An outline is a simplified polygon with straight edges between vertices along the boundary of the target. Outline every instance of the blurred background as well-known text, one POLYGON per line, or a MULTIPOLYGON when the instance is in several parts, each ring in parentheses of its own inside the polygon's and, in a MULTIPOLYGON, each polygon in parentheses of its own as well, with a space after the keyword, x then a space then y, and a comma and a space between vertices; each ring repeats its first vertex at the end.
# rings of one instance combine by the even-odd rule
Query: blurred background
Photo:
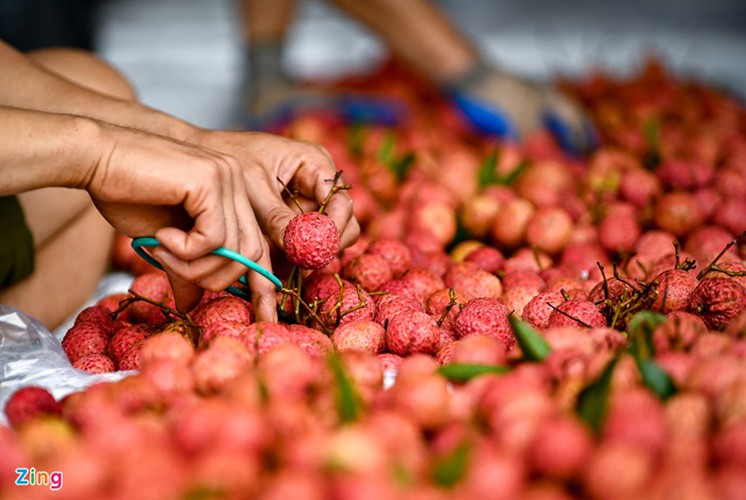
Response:
MULTIPOLYGON (((746 2, 742 0, 627 0, 623 1, 571 0, 440 0, 440 4, 484 52, 487 58, 517 73, 545 81, 558 74, 581 77, 595 67, 622 75, 636 70, 649 52, 658 54, 676 72, 722 86, 742 96, 746 94, 746 2)), ((0 0, 0 32, 11 34, 16 26, 10 20, 22 4, 31 5, 51 23, 69 14, 68 5, 82 6, 89 14, 69 21, 73 28, 65 35, 89 46, 130 78, 144 103, 205 127, 226 127, 237 106, 238 88, 243 78, 244 50, 235 0, 0 0)), ((288 72, 302 78, 332 79, 348 72, 365 71, 387 56, 376 37, 321 0, 304 0, 301 4, 289 37, 283 63, 288 72)), ((48 33, 41 28, 37 40, 48 33)), ((25 33, 16 33, 22 40, 25 33)))

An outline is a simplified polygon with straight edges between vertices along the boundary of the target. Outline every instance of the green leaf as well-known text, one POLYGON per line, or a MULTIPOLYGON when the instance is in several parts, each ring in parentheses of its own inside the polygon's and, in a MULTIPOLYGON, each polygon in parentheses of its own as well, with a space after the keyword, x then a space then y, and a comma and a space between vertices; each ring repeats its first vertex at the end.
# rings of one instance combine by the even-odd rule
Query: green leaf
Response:
POLYGON ((500 180, 496 170, 498 158, 498 153, 496 149, 490 153, 482 162, 479 167, 477 173, 477 183, 480 189, 490 185, 499 184, 500 180))
POLYGON ((628 334, 631 341, 629 347, 630 353, 638 360, 649 359, 655 354, 652 339, 652 334, 656 327, 666 321, 666 316, 652 311, 641 311, 633 316, 628 325, 628 334))
POLYGON ((466 382, 481 375, 494 373, 495 374, 503 374, 510 371, 510 367, 498 365, 464 364, 450 364, 442 366, 438 369, 438 373, 443 376, 452 381, 459 382, 466 382))
POLYGON ((576 406, 576 411, 580 418, 588 424, 594 431, 598 432, 606 415, 610 390, 614 370, 619 359, 614 357, 607 365, 599 377, 584 388, 579 394, 576 406))
POLYGON ((401 157, 397 159, 393 159, 388 165, 391 170, 395 175, 399 181, 403 181, 405 178, 411 166, 413 165, 416 158, 416 154, 412 151, 406 153, 401 157))
POLYGON ((522 173, 528 169, 531 163, 527 160, 523 160, 517 167, 500 179, 499 183, 505 185, 512 186, 522 173))
POLYGON ((643 383, 657 395, 660 400, 664 401, 676 393, 677 389, 671 377, 653 360, 648 359, 646 360, 637 360, 637 366, 642 378, 643 383))
POLYGON ((359 416, 361 412, 361 405, 359 396, 352 381, 349 377, 345 369, 342 359, 337 354, 333 354, 328 357, 328 362, 335 379, 335 393, 338 413, 340 421, 344 423, 355 421, 359 416))
POLYGON ((432 471, 432 479, 438 486, 445 487, 451 487, 460 481, 464 476, 468 466, 471 452, 471 447, 465 443, 457 447, 450 453, 437 460, 432 471))
POLYGON ((366 129, 360 124, 353 124, 348 128, 347 144, 349 152, 353 158, 358 159, 362 156, 366 133, 366 129))
POLYGON ((518 318, 515 314, 510 314, 508 318, 512 329, 525 359, 532 361, 542 361, 551 353, 552 349, 548 342, 543 338, 539 332, 523 321, 518 318))
POLYGON ((381 163, 389 165, 392 161, 394 156, 394 149, 396 144, 396 140, 395 136, 392 131, 388 131, 384 136, 380 147, 377 154, 377 158, 381 163))

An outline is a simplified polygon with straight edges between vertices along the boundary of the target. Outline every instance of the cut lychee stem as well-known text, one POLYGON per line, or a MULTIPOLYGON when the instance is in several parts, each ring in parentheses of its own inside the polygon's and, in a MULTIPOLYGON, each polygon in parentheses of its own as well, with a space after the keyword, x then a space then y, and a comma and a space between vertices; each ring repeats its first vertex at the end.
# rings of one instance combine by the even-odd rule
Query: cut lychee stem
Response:
POLYGON ((603 281, 602 288, 604 292, 605 298, 607 301, 610 297, 610 295, 608 285, 608 280, 606 275, 604 266, 599 262, 596 263, 600 271, 603 281))
MULTIPOLYGON (((296 307, 303 306, 311 316, 315 320, 316 320, 325 334, 329 335, 331 332, 326 323, 318 314, 315 308, 310 306, 305 302, 297 291, 293 289, 289 288, 283 288, 281 292, 292 297, 296 302, 296 307)), ((299 316, 299 308, 296 312, 299 316)), ((298 322, 302 324, 301 320, 298 322)))
POLYGON ((345 184, 339 185, 337 184, 342 174, 342 171, 336 171, 333 179, 327 179, 327 181, 333 183, 332 187, 326 197, 321 204, 318 210, 318 212, 323 214, 328 204, 331 200, 334 195, 341 190, 349 190, 352 186, 349 184, 345 184))
POLYGON ((591 327, 590 325, 560 309, 552 304, 548 301, 547 300, 546 304, 555 311, 556 311, 565 316, 588 328, 592 328, 591 327))
POLYGON ((560 292, 564 300, 567 301, 571 300, 571 298, 568 292, 563 288, 562 289, 561 287, 560 292))
POLYGON ((449 288, 448 294, 450 299, 437 323, 438 326, 440 327, 443 323, 453 307, 457 304, 455 292, 454 288, 449 288))
POLYGON ((744 231, 728 243, 721 251, 713 260, 710 264, 700 271, 700 272, 697 276, 697 280, 701 280, 704 276, 716 266, 719 260, 733 245, 737 244, 739 240, 743 239, 746 235, 746 231, 744 231))
POLYGON ((538 248, 537 249, 536 245, 531 245, 531 250, 540 272, 544 270, 541 260, 538 248))
POLYGON ((300 211, 300 213, 305 213, 305 211, 298 201, 298 193, 291 191, 288 187, 282 180, 279 176, 276 178, 283 188, 283 189, 288 195, 288 196, 298 208, 300 211))
POLYGON ((132 296, 120 302, 119 307, 114 311, 111 314, 114 318, 130 305, 135 302, 139 301, 143 301, 158 307, 161 309, 164 314, 178 318, 181 320, 186 322, 188 326, 198 328, 198 327, 191 319, 188 314, 182 313, 159 302, 139 294, 131 289, 127 290, 132 296))
MULTIPOLYGON (((362 288, 358 283, 356 289, 360 303, 347 310, 343 311, 340 310, 339 317, 340 321, 342 317, 355 311, 363 308, 367 306, 367 299, 364 297, 362 288)), ((341 303, 340 306, 341 308, 341 303)))

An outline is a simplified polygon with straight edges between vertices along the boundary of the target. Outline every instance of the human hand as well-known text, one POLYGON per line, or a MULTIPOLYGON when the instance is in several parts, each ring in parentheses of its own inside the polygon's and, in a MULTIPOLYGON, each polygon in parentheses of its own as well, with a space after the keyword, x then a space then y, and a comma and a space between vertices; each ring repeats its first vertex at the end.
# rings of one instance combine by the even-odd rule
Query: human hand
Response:
MULTIPOLYGON (((244 186, 244 172, 236 159, 226 154, 159 136, 119 127, 102 124, 99 159, 90 170, 83 185, 88 191, 100 212, 114 227, 130 237, 153 235, 163 245, 153 251, 153 255, 164 266, 173 287, 177 308, 188 311, 199 301, 203 288, 214 291, 225 289, 246 273, 246 268, 235 262, 210 253, 221 246, 235 251, 271 270, 268 246, 255 217, 244 186)), ((276 301, 274 287, 269 281, 250 271, 247 276, 252 295, 252 301, 258 320, 276 320, 276 301)))
POLYGON ((548 129, 566 151, 575 154, 585 153, 595 146, 596 138, 593 128, 585 116, 580 105, 568 97, 553 89, 483 66, 462 82, 450 87, 454 101, 472 125, 483 132, 517 140, 542 127, 548 129))
MULTIPOLYGON (((282 248, 284 230, 290 220, 297 212, 293 204, 285 201, 282 196, 285 185, 297 188, 300 201, 304 208, 313 210, 319 207, 330 191, 336 171, 332 158, 325 149, 315 145, 270 134, 256 132, 202 131, 197 141, 203 146, 229 154, 237 159, 243 168, 246 190, 260 226, 276 245, 282 248)), ((335 223, 340 233, 342 248, 351 245, 359 236, 360 228, 352 210, 352 201, 344 190, 334 195, 324 210, 335 223)))

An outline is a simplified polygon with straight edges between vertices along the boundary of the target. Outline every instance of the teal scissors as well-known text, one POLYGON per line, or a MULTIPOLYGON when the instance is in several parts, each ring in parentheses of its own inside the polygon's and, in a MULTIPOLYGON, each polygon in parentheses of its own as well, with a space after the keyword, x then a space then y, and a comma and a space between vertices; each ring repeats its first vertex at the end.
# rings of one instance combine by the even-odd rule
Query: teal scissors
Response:
MULTIPOLYGON (((238 253, 223 247, 220 247, 212 252, 212 254, 218 255, 238 262, 261 275, 273 283, 278 291, 283 288, 283 284, 274 274, 255 262, 238 253)), ((152 257, 145 249, 160 246, 160 242, 156 239, 152 237, 140 237, 132 239, 132 248, 145 260, 150 264, 159 269, 162 269, 161 264, 152 257)), ((247 298, 246 292, 234 286, 229 286, 226 291, 242 298, 247 298)), ((244 285, 248 285, 245 276, 241 276, 238 281, 244 285)))

